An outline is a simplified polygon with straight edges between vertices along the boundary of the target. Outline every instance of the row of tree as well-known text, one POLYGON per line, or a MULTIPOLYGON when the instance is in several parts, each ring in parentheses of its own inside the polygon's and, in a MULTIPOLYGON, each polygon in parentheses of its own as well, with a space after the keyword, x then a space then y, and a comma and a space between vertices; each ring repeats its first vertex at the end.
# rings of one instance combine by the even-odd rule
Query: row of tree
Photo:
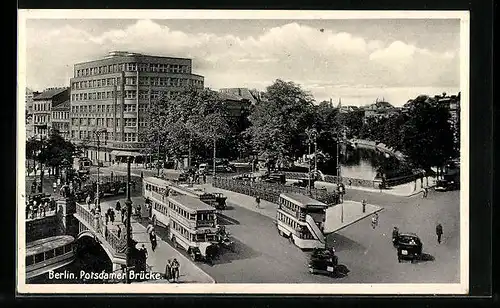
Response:
POLYGON ((459 157, 459 139, 455 138, 458 127, 453 127, 450 123, 450 115, 448 107, 439 103, 437 99, 425 95, 421 95, 409 101, 404 112, 393 114, 387 117, 374 117, 364 118, 362 111, 354 111, 343 115, 343 122, 348 127, 349 137, 356 137, 363 139, 381 142, 405 154, 410 162, 414 167, 426 169, 443 166, 449 158, 459 157))
POLYGON ((238 116, 230 116, 230 111, 219 93, 208 89, 188 88, 176 96, 163 96, 153 102, 148 113, 148 127, 142 137, 149 144, 148 148, 151 153, 164 153, 170 157, 179 158, 189 155, 196 160, 206 160, 213 156, 214 147, 217 156, 233 159, 239 157, 249 157, 256 153, 260 155, 287 165, 308 152, 310 144, 315 142, 318 152, 322 152, 322 163, 334 170, 337 152, 337 141, 343 137, 351 138, 356 137, 382 142, 405 154, 414 167, 428 169, 432 166, 442 166, 449 158, 457 155, 457 147, 454 143, 453 131, 449 124, 449 113, 446 107, 438 104, 437 100, 424 96, 417 97, 411 103, 408 111, 385 118, 365 118, 361 110, 343 114, 329 102, 314 103, 314 98, 295 83, 277 80, 262 93, 261 98, 250 109, 238 116))

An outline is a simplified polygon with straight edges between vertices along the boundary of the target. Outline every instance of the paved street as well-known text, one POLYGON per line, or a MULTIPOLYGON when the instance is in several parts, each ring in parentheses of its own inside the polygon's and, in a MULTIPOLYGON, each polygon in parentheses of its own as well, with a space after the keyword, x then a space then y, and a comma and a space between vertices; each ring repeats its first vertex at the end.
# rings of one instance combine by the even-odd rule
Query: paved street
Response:
POLYGON ((236 247, 234 252, 226 252, 212 266, 200 263, 198 265, 219 283, 265 282, 272 283, 305 283, 309 282, 330 283, 446 283, 459 281, 459 191, 449 192, 435 192, 431 190, 428 198, 423 199, 420 194, 412 197, 404 197, 376 192, 348 189, 345 199, 360 202, 365 198, 369 204, 381 205, 384 209, 380 214, 378 227, 373 231, 368 217, 328 237, 328 241, 334 244, 340 263, 345 265, 350 271, 346 278, 332 278, 311 275, 307 270, 307 253, 289 244, 287 239, 280 237, 273 222, 275 205, 261 202, 262 209, 255 209, 253 198, 227 192, 229 208, 224 213, 228 218, 225 222, 235 239, 236 247), (423 242, 423 248, 427 260, 414 264, 397 262, 396 251, 392 246, 391 233, 393 226, 398 226, 402 232, 416 232, 423 242), (440 245, 436 244, 435 226, 438 221, 444 226, 444 242, 440 245))

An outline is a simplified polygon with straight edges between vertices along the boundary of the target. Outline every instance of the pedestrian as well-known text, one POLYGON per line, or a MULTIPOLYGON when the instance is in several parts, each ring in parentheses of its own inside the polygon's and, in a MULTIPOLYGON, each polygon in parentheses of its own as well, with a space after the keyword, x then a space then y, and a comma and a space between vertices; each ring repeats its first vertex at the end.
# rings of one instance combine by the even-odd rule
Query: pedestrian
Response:
POLYGON ((362 212, 365 213, 366 211, 366 205, 367 203, 365 199, 363 199, 362 202, 362 212))
POLYGON ((396 243, 396 242, 399 236, 399 231, 398 227, 395 226, 393 229, 392 234, 392 238, 393 244, 395 247, 396 243))
POLYGON ((86 201, 87 204, 90 209, 91 199, 90 194, 87 194, 86 201))
POLYGON ((143 179, 143 171, 141 171, 141 179, 143 179))
POLYGON ((170 283, 170 281, 172 278, 172 260, 170 259, 168 259, 166 264, 165 271, 165 277, 170 283))
POLYGON ((57 189, 57 183, 55 182, 53 182, 53 186, 52 184, 53 188, 54 195, 56 193, 57 189))
POLYGON ((57 187, 61 186, 61 178, 57 178, 57 187))
POLYGON ((141 249, 140 249, 144 256, 144 258, 147 258, 148 257, 147 250, 144 244, 142 244, 141 249))
POLYGON ((375 229, 377 225, 377 223, 378 217, 376 216, 378 214, 376 214, 374 215, 373 215, 371 220, 372 228, 375 229))
POLYGON ((426 199, 428 196, 428 189, 426 186, 424 189, 424 195, 426 199))
POLYGON ((121 221, 124 222, 124 221, 127 216, 127 209, 124 207, 122 207, 121 210, 121 221))
POLYGON ((255 200, 256 204, 256 208, 260 208, 260 196, 257 195, 255 200))
POLYGON ((109 217, 109 211, 105 213, 105 221, 106 227, 108 225, 109 217))
POLYGON ((157 244, 156 235, 154 231, 152 231, 150 235, 150 240, 152 247, 153 252, 154 252, 157 246, 157 244))
POLYGON ((119 238, 121 238, 121 229, 120 225, 118 225, 117 232, 118 239, 119 238))
POLYGON ((108 233, 107 220, 107 215, 106 217, 106 222, 104 234, 106 239, 108 238, 108 235, 109 231, 108 233))
POLYGON ((109 213, 111 224, 113 224, 115 220, 115 214, 114 210, 110 208, 110 213, 109 213))
POLYGON ((45 201, 43 208, 43 217, 47 216, 46 215, 46 212, 49 206, 48 201, 45 201))
POLYGON ((441 224, 439 222, 436 227, 436 232, 438 244, 442 243, 441 242, 441 240, 443 232, 443 228, 441 224))
POLYGON ((172 262, 172 269, 175 283, 176 282, 178 282, 180 274, 180 265, 176 258, 174 258, 172 262))
POLYGON ((352 186, 352 181, 350 178, 348 181, 349 186, 352 186))
POLYGON ((121 206, 119 201, 117 201, 115 209, 116 209, 116 211, 120 212, 121 210, 121 206))

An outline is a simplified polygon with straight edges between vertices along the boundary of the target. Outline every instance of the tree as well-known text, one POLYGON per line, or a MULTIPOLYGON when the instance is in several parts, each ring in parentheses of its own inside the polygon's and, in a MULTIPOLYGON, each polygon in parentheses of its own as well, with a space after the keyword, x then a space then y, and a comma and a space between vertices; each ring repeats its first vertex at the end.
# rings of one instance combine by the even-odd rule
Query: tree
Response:
POLYGON ((54 174, 58 175, 60 167, 64 160, 71 161, 75 150, 75 146, 71 142, 67 141, 56 131, 52 131, 48 139, 41 142, 41 151, 39 155, 38 154, 38 159, 41 163, 53 168, 55 170, 54 174))
POLYGON ((212 141, 214 136, 219 139, 223 139, 227 137, 228 133, 227 126, 227 112, 217 92, 206 89, 199 89, 191 87, 175 96, 169 96, 163 95, 158 99, 153 101, 148 111, 148 126, 142 137, 146 142, 151 151, 160 147, 161 151, 178 160, 185 155, 191 150, 193 156, 208 157, 209 149, 212 149, 212 141))
POLYGON ((363 122, 364 112, 361 110, 357 110, 355 111, 351 111, 347 113, 341 114, 340 117, 341 122, 347 129, 346 134, 347 138, 351 139, 352 138, 360 137, 361 130, 363 126, 363 122))
POLYGON ((310 94, 302 90, 299 85, 292 82, 286 82, 278 79, 271 86, 267 87, 266 91, 263 95, 263 100, 257 103, 252 113, 249 118, 252 126, 247 129, 247 133, 251 136, 251 140, 253 148, 262 154, 282 160, 294 159, 304 153, 306 141, 305 131, 314 120, 313 105, 314 100, 310 94))
POLYGON ((432 166, 441 167, 453 154, 453 132, 448 121, 450 116, 447 108, 438 104, 432 99, 424 96, 420 96, 412 102, 412 107, 409 112, 407 121, 403 125, 401 130, 402 140, 402 147, 404 151, 416 166, 427 170, 432 166))

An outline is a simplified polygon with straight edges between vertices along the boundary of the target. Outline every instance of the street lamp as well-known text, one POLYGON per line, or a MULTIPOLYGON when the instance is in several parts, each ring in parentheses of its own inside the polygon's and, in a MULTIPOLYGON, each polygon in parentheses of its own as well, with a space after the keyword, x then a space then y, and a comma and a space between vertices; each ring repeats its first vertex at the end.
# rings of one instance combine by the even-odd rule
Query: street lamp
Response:
POLYGON ((131 157, 129 156, 127 160, 127 183, 126 198, 125 204, 127 209, 126 242, 127 240, 126 261, 126 280, 127 284, 131 283, 129 275, 129 269, 131 265, 131 255, 133 247, 132 246, 132 241, 131 232, 132 234, 131 225, 131 218, 132 204, 130 188, 131 178, 131 157))
POLYGON ((315 175, 317 172, 317 133, 316 129, 312 128, 314 129, 308 129, 307 128, 306 133, 308 137, 308 167, 309 171, 308 176, 308 181, 309 193, 311 193, 311 157, 310 159, 311 151, 311 146, 312 138, 314 141, 314 152, 315 158, 314 165, 315 175))
POLYGON ((106 134, 108 130, 104 129, 100 129, 102 130, 98 130, 94 131, 95 137, 96 135, 97 145, 97 191, 96 206, 98 207, 100 204, 100 190, 99 192, 100 184, 100 163, 99 159, 100 147, 100 136, 102 133, 106 134))

